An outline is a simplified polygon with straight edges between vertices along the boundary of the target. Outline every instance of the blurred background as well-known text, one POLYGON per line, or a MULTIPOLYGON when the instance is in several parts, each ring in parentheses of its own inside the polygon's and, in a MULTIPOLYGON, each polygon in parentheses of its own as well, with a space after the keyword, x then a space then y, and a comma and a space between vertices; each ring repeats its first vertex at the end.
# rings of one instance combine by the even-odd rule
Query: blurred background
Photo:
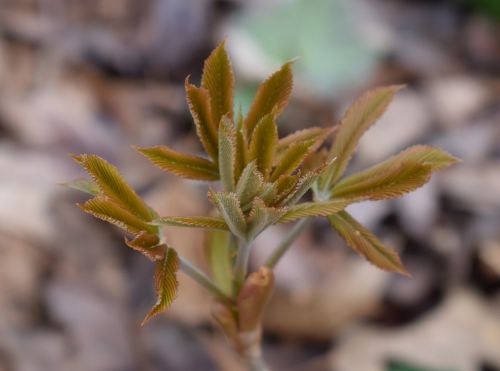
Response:
MULTIPOLYGON (((214 47, 225 37, 237 76, 237 104, 247 108, 259 82, 286 60, 296 57, 296 82, 290 106, 280 121, 280 135, 311 125, 332 126, 355 97, 369 87, 393 83, 407 84, 383 118, 363 139, 350 170, 362 169, 416 142, 439 146, 463 159, 463 163, 435 176, 429 184, 409 196, 389 202, 362 203, 349 209, 384 241, 398 249, 413 278, 409 279, 377 270, 351 252, 321 219, 298 240, 277 269, 277 287, 265 317, 264 354, 274 371, 500 371, 500 0, 224 0, 0 0, 0 371, 239 371, 244 370, 210 319, 210 298, 182 273, 180 295, 170 311, 140 330, 138 324, 155 300, 151 279, 154 266, 124 246, 122 232, 83 213, 74 205, 87 197, 57 184, 85 176, 67 153, 97 153, 116 165, 160 215, 201 215, 210 211, 204 184, 182 181, 151 166, 129 146, 167 144, 194 153, 200 151, 184 97, 183 80, 189 74, 198 83, 203 61, 214 47)), ((204 267, 204 235, 181 228, 168 231, 173 246, 204 267)), ((288 226, 271 229, 257 239, 252 260, 256 268, 273 246, 286 235, 288 226)))

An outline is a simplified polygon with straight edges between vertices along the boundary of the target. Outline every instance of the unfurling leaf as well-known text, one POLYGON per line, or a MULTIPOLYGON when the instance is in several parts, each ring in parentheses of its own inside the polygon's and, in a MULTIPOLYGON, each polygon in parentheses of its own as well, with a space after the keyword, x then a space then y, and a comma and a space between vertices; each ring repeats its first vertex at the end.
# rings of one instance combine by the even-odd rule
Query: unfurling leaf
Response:
POLYGON ((161 169, 171 172, 183 178, 189 179, 214 181, 219 179, 218 169, 216 164, 210 161, 200 157, 180 153, 165 146, 154 146, 156 147, 146 148, 134 147, 141 153, 161 169))
POLYGON ((225 49, 225 44, 223 41, 210 55, 205 62, 201 82, 201 86, 209 91, 211 102, 211 109, 213 116, 214 123, 219 123, 222 117, 226 114, 231 120, 233 117, 233 99, 234 77, 230 60, 225 49))
POLYGON ((398 255, 395 251, 387 247, 373 234, 358 222, 349 214, 345 210, 328 217, 331 225, 336 231, 346 242, 351 248, 364 257, 371 263, 380 268, 388 271, 397 272, 408 276, 409 274, 402 264, 398 255))
POLYGON ((276 145, 278 141, 278 132, 274 116, 271 112, 270 114, 263 116, 256 126, 251 137, 249 155, 249 160, 256 160, 256 164, 259 171, 267 178, 272 166, 276 150, 276 145))
POLYGON ((294 191, 296 185, 299 179, 299 175, 282 175, 275 181, 276 187, 276 191, 277 195, 273 198, 272 203, 274 205, 283 204, 283 200, 289 197, 290 193, 294 191))
POLYGON ((264 178, 256 168, 255 161, 251 161, 245 168, 242 173, 240 177, 236 188, 236 192, 238 197, 240 201, 243 206, 250 202, 250 201, 262 191, 264 184, 264 178))
POLYGON ((232 266, 233 248, 236 247, 231 245, 230 234, 224 231, 215 230, 208 233, 207 254, 210 269, 215 282, 227 296, 232 295, 232 283, 233 279, 232 266))
POLYGON ((288 175, 295 171, 305 159, 313 150, 317 140, 307 140, 309 141, 297 142, 289 146, 287 150, 285 150, 280 158, 279 162, 276 166, 272 173, 271 180, 276 180, 279 176, 284 175, 288 175))
POLYGON ((154 213, 142 200, 130 186, 126 182, 115 167, 96 155, 91 155, 83 154, 73 156, 73 159, 82 166, 87 171, 101 191, 105 196, 112 200, 118 205, 145 220, 152 220, 154 213))
POLYGON ((212 113, 210 96, 208 90, 196 86, 189 83, 189 78, 187 78, 185 82, 186 98, 187 96, 188 105, 196 127, 196 132, 207 154, 216 162, 218 154, 217 147, 217 129, 219 121, 215 121, 212 113))
POLYGON ((371 169, 353 175, 354 179, 349 177, 344 180, 339 182, 331 191, 331 197, 337 197, 349 199, 354 201, 369 200, 380 200, 399 197, 420 187, 429 181, 432 170, 430 166, 424 165, 414 161, 406 161, 401 163, 397 162, 391 166, 384 167, 384 171, 374 171, 371 169))
POLYGON ((242 239, 246 239, 246 233, 247 227, 244 215, 236 193, 228 192, 215 192, 211 190, 209 192, 209 198, 216 207, 221 215, 224 219, 230 231, 235 235, 242 239))
POLYGON ((147 257, 152 261, 156 261, 160 260, 164 257, 166 250, 167 246, 164 244, 160 244, 159 237, 155 234, 149 234, 142 230, 135 238, 131 240, 125 239, 125 243, 131 248, 141 253, 147 257))
POLYGON ((294 221, 301 218, 308 217, 325 216, 329 216, 339 212, 345 208, 350 202, 344 199, 338 199, 338 200, 315 202, 308 202, 302 203, 289 207, 286 213, 279 219, 278 223, 286 223, 294 221))
POLYGON ((151 318, 168 308, 171 304, 177 295, 178 283, 176 275, 180 265, 178 256, 175 250, 169 247, 162 260, 156 263, 155 278, 155 288, 158 296, 158 300, 151 310, 144 319, 141 325, 145 325, 151 318))
POLYGON ((293 190, 287 196, 283 201, 283 204, 288 205, 292 205, 299 201, 306 193, 309 190, 325 169, 325 166, 320 166, 320 167, 312 171, 307 172, 307 173, 299 178, 293 190))
POLYGON ((259 121, 267 114, 274 113, 274 117, 276 117, 286 108, 292 89, 293 83, 293 79, 291 66, 292 62, 288 62, 261 84, 257 92, 244 123, 248 136, 251 137, 254 129, 259 121))
POLYGON ((321 181, 321 189, 326 189, 340 178, 344 172, 354 152, 360 138, 383 114, 392 100, 396 92, 400 90, 403 86, 389 86, 375 89, 364 94, 352 104, 343 117, 334 142, 331 148, 329 155, 330 159, 336 159, 335 166, 332 167, 321 181))
POLYGON ((173 217, 162 217, 157 219, 153 221, 154 224, 159 225, 164 225, 182 227, 200 228, 215 229, 224 230, 228 230, 228 227, 225 222, 224 219, 216 217, 201 216, 187 217, 173 217))
POLYGON ((226 191, 234 191, 235 187, 235 174, 236 152, 236 131, 234 125, 230 119, 225 116, 220 120, 219 133, 219 171, 220 179, 226 191))
POLYGON ((279 218, 286 212, 286 209, 282 208, 267 207, 263 201, 259 198, 255 198, 252 204, 252 208, 249 215, 247 235, 246 238, 249 242, 252 240, 267 227, 271 225, 276 223, 279 218))
POLYGON ((62 185, 69 188, 70 188, 84 192, 91 195, 96 196, 98 195, 100 191, 99 188, 94 182, 83 179, 79 179, 81 180, 77 180, 70 182, 60 184, 62 185))
POLYGON ((100 219, 115 225, 131 233, 136 234, 142 231, 147 231, 155 234, 157 228, 142 220, 110 199, 103 197, 96 197, 90 200, 89 200, 82 205, 78 205, 82 210, 100 219))

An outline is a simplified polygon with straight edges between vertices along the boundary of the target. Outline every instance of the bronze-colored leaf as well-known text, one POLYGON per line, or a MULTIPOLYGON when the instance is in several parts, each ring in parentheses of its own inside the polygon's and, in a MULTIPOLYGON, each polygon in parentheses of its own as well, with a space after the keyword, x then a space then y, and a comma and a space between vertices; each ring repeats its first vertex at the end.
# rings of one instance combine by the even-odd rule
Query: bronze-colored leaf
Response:
POLYGON ((276 150, 276 146, 278 141, 278 133, 276 123, 273 114, 268 114, 263 117, 256 126, 250 141, 249 157, 249 161, 256 160, 257 169, 267 178, 272 166, 276 150))
POLYGON ((251 137, 254 129, 260 120, 265 116, 273 112, 275 117, 279 115, 286 108, 292 89, 293 83, 293 79, 291 66, 292 62, 288 62, 261 84, 257 92, 244 123, 248 136, 251 137))
POLYGON ((284 175, 288 175, 295 171, 305 159, 314 149, 315 143, 316 145, 316 140, 312 139, 307 141, 297 142, 289 146, 287 150, 284 151, 281 157, 279 162, 273 171, 271 178, 272 181, 276 180, 279 176, 284 175))
POLYGON ((306 202, 295 205, 288 208, 287 212, 282 215, 278 222, 279 223, 288 223, 304 217, 330 216, 344 209, 350 202, 344 199, 337 199, 339 200, 326 201, 310 202, 306 202))
POLYGON ((235 180, 238 181, 241 175, 243 170, 249 162, 248 158, 249 156, 248 152, 248 148, 246 142, 242 129, 237 127, 236 138, 236 150, 235 173, 235 180))
POLYGON ((197 134, 207 154, 216 162, 218 154, 217 146, 218 142, 217 135, 217 129, 219 121, 215 121, 212 112, 210 95, 207 89, 193 85, 189 83, 189 76, 185 82, 185 89, 189 108, 195 124, 197 134))
POLYGON ((389 86, 375 89, 364 94, 352 104, 343 117, 340 126, 329 154, 330 159, 336 159, 335 164, 322 180, 320 189, 324 190, 337 181, 343 174, 354 152, 360 138, 383 114, 392 100, 396 92, 400 90, 403 86, 389 86))
POLYGON ((402 264, 398 255, 395 251, 387 247, 373 234, 358 222, 349 214, 345 210, 328 217, 332 226, 336 231, 346 242, 351 248, 364 257, 371 263, 380 268, 388 271, 397 272, 407 276, 409 274, 402 264))
POLYGON ((138 151, 150 160, 161 169, 171 172, 183 178, 189 179, 214 181, 219 179, 218 169, 216 164, 206 159, 199 157, 181 153, 173 150, 165 146, 154 146, 156 147, 145 148, 135 147, 137 151, 138 151))
POLYGON ((216 207, 221 215, 224 219, 228 227, 233 234, 242 239, 246 239, 246 233, 247 227, 244 215, 238 198, 236 193, 228 192, 215 192, 212 190, 209 191, 209 198, 216 207))
POLYGON ((354 200, 352 201, 369 200, 380 200, 399 197, 420 187, 429 181, 432 171, 432 167, 413 161, 404 161, 406 162, 391 161, 391 164, 382 164, 381 171, 374 171, 374 169, 369 169, 353 175, 335 185, 331 192, 333 198, 339 197, 354 200))
POLYGON ((234 78, 230 60, 225 49, 225 42, 222 42, 210 55, 205 62, 201 82, 201 86, 209 91, 211 102, 211 109, 213 116, 214 123, 219 123, 222 117, 226 114, 231 120, 233 117, 233 100, 234 78))
POLYGON ((287 210, 283 208, 268 207, 260 198, 255 198, 252 204, 252 208, 249 215, 248 222, 247 237, 246 237, 248 241, 251 241, 267 227, 277 222, 280 218, 287 210))
POLYGON ((122 207, 109 198, 101 197, 96 197, 90 200, 89 200, 82 205, 78 205, 82 210, 102 220, 106 221, 132 233, 137 234, 144 230, 155 234, 157 228, 149 224, 122 207))
POLYGON ((219 133, 219 173, 220 179, 226 191, 234 191, 235 187, 235 176, 236 152, 236 131, 233 123, 226 115, 220 120, 219 133))
POLYGON ((200 228, 215 229, 224 230, 228 230, 228 227, 225 222, 224 219, 216 217, 200 216, 183 217, 175 216, 170 217, 162 217, 157 219, 153 221, 154 224, 159 225, 164 225, 181 227, 200 228))
POLYGON ((168 308, 174 300, 177 294, 178 286, 178 281, 176 275, 181 263, 175 250, 169 247, 163 259, 163 260, 156 263, 155 280, 155 287, 158 297, 158 299, 156 303, 144 319, 141 326, 143 326, 153 317, 168 308))
POLYGON ((160 260, 164 257, 166 250, 167 246, 164 244, 160 244, 160 238, 155 234, 150 234, 144 231, 142 231, 131 240, 125 238, 125 243, 131 248, 141 253, 147 257, 152 261, 156 261, 160 260))
POLYGON ((74 160, 84 167, 104 195, 112 200, 118 205, 143 219, 147 221, 152 220, 154 213, 143 201, 137 194, 126 182, 118 171, 117 168, 98 156, 94 155, 83 154, 73 156, 74 160))
POLYGON ((311 127, 305 129, 296 131, 279 140, 277 148, 277 152, 281 152, 285 150, 291 145, 297 142, 312 140, 317 140, 329 135, 333 132, 332 128, 311 127))

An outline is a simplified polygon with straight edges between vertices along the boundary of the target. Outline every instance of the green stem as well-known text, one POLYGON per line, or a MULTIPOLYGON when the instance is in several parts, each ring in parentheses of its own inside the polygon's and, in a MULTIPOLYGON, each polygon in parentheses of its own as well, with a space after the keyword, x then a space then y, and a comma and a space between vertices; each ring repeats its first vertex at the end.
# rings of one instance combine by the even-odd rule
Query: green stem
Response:
POLYGON ((179 256, 180 264, 180 269, 198 283, 221 300, 225 302, 232 303, 232 299, 223 292, 206 274, 182 256, 179 256))
POLYGON ((285 253, 290 247, 303 230, 308 224, 309 220, 310 219, 305 219, 307 218, 299 220, 288 235, 276 248, 268 259, 265 264, 268 268, 273 269, 285 253))
POLYGON ((246 277, 248 270, 248 265, 250 254, 251 247, 250 243, 247 243, 240 240, 239 244, 238 244, 236 260, 234 269, 235 279, 235 287, 236 293, 238 293, 246 277))

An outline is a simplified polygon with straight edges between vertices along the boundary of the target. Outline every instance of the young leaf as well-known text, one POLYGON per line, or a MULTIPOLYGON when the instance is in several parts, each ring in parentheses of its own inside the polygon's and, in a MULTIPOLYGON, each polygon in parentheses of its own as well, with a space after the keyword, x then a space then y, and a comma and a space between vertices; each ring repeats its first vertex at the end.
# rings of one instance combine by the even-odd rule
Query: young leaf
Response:
POLYGON ((254 129, 260 120, 265 116, 273 112, 276 118, 285 108, 288 102, 292 89, 293 83, 293 79, 291 67, 292 62, 288 62, 281 67, 281 69, 276 72, 260 85, 245 121, 244 123, 248 136, 251 137, 254 129))
POLYGON ((304 175, 300 177, 297 183, 294 188, 294 190, 289 193, 286 198, 283 199, 282 203, 286 205, 292 205, 299 201, 304 195, 312 186, 314 183, 320 176, 324 170, 325 170, 326 166, 321 166, 314 170, 308 172, 304 175))
POLYGON ((396 92, 400 90, 403 86, 389 86, 375 89, 363 94, 346 112, 342 120, 334 142, 329 153, 330 159, 336 159, 335 165, 326 175, 322 180, 321 188, 326 189, 340 178, 344 172, 354 152, 359 140, 366 130, 381 117, 392 100, 396 92))
POLYGON ((262 191, 264 184, 264 178, 257 169, 254 160, 246 166, 241 175, 238 181, 236 188, 236 193, 242 205, 246 205, 248 203, 256 196, 262 191))
POLYGON ((225 44, 223 41, 210 55, 205 62, 202 77, 201 86, 209 91, 211 102, 211 108, 214 122, 219 124, 222 116, 227 115, 231 120, 233 117, 233 99, 234 77, 231 65, 230 60, 225 49, 225 44))
POLYGON ((351 248, 364 257, 371 263, 380 268, 388 271, 397 272, 407 276, 409 274, 402 264, 399 257, 395 251, 387 247, 373 234, 358 222, 349 214, 345 210, 328 217, 331 225, 336 231, 346 242, 351 248))
POLYGON ((152 220, 154 214, 151 210, 136 193, 126 182, 116 168, 98 156, 83 154, 81 155, 73 156, 74 160, 80 164, 87 171, 101 191, 105 195, 123 208, 129 210, 130 212, 147 221, 152 220))
POLYGON ((135 149, 146 157, 161 169, 171 172, 183 178, 189 179, 214 181, 219 179, 218 169, 216 164, 206 159, 177 152, 165 146, 154 146, 156 147, 146 148, 135 147, 135 149))
POLYGON ((147 231, 152 233, 156 233, 156 228, 142 220, 110 199, 103 197, 96 197, 90 200, 89 200, 82 205, 78 205, 82 210, 100 219, 115 225, 134 234, 140 233, 142 231, 147 231))
POLYGON ((220 120, 219 133, 219 172, 221 181, 226 191, 234 191, 235 185, 235 178, 236 148, 236 133, 235 128, 231 120, 225 116, 220 120))
POLYGON ((189 83, 189 76, 185 82, 185 89, 189 108, 195 124, 197 134, 207 154, 216 162, 218 154, 217 147, 217 129, 218 121, 214 121, 211 108, 211 102, 209 93, 206 89, 197 87, 189 83))
POLYGON ((350 202, 346 200, 342 199, 337 200, 316 202, 306 202, 302 203, 289 207, 286 213, 279 219, 278 223, 286 223, 294 221, 301 218, 308 217, 325 216, 329 216, 339 212, 345 208, 350 202))
POLYGON ((432 170, 430 166, 424 165, 414 161, 399 162, 395 161, 389 166, 382 166, 384 171, 373 171, 373 169, 369 169, 351 176, 340 182, 331 190, 331 197, 340 197, 355 200, 380 200, 399 197, 420 187, 429 181, 432 170))
POLYGON ((219 211, 226 223, 230 231, 239 238, 245 239, 247 226, 240 204, 236 194, 231 192, 215 192, 211 190, 209 192, 209 198, 219 211))
POLYGON ((304 160, 311 152, 314 148, 312 147, 316 144, 316 140, 307 140, 309 141, 297 142, 289 146, 287 150, 282 155, 279 162, 273 172, 271 178, 272 181, 276 180, 279 176, 284 175, 288 175, 297 169, 304 160))
POLYGON ((305 129, 296 131, 279 140, 277 148, 277 152, 281 152, 285 150, 291 145, 297 142, 312 140, 317 140, 323 137, 327 136, 333 132, 333 129, 330 128, 313 127, 305 129))
POLYGON ((162 217, 157 219, 153 221, 154 224, 159 225, 164 225, 181 227, 200 228, 215 229, 224 230, 228 230, 228 227, 225 222, 222 218, 203 216, 197 216, 193 217, 162 217))
POLYGON ((249 218, 247 234, 247 240, 250 241, 254 239, 257 235, 270 225, 274 224, 286 211, 285 209, 281 208, 267 207, 263 201, 259 198, 255 198, 253 202, 251 211, 249 215, 249 218))
POLYGON ((295 175, 282 175, 275 181, 277 194, 273 199, 271 203, 273 205, 278 205, 283 204, 283 200, 289 196, 291 192, 293 192, 296 185, 299 179, 299 174, 295 175))
POLYGON ((175 250, 169 247, 163 259, 163 260, 156 263, 155 280, 155 287, 158 297, 158 299, 156 303, 144 319, 141 326, 143 326, 153 317, 168 308, 176 297, 178 286, 178 281, 176 275, 180 265, 178 256, 175 250))
POLYGON ((158 236, 155 234, 149 234, 144 231, 142 231, 131 240, 125 239, 125 243, 131 248, 143 254, 147 257, 152 261, 156 261, 160 260, 164 257, 166 249, 166 244, 159 244, 160 241, 158 236))
POLYGON ((99 188, 94 182, 83 179, 79 179, 81 180, 77 180, 70 182, 60 184, 62 185, 69 188, 70 188, 84 192, 91 195, 96 196, 98 195, 100 191, 99 188))
POLYGON ((222 231, 211 231, 208 234, 208 259, 214 281, 223 292, 229 296, 232 295, 232 284, 233 280, 232 265, 232 248, 229 233, 222 231))
POLYGON ((235 180, 238 181, 241 175, 243 170, 248 163, 249 162, 248 157, 249 157, 247 144, 241 128, 237 127, 236 138, 236 149, 235 172, 235 180))
POLYGON ((265 178, 268 176, 274 159, 276 149, 276 145, 278 141, 278 133, 276 123, 273 114, 268 114, 263 117, 256 126, 250 141, 249 160, 256 160, 258 170, 263 174, 265 178))

